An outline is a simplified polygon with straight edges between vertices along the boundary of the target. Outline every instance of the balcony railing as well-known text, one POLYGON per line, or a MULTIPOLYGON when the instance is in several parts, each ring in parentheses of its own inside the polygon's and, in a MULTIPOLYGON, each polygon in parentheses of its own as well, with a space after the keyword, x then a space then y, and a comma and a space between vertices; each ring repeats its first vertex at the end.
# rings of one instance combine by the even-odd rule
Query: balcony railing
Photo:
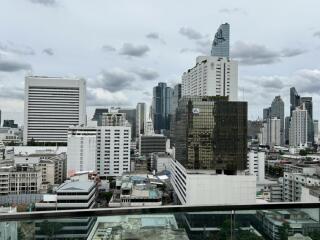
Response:
POLYGON ((195 206, 169 206, 151 207, 92 209, 37 212, 5 213, 0 214, 0 239, 88 239, 92 240, 119 239, 201 239, 253 240, 266 239, 278 240, 289 239, 302 239, 309 240, 320 239, 320 203, 272 203, 268 204, 243 205, 195 206))

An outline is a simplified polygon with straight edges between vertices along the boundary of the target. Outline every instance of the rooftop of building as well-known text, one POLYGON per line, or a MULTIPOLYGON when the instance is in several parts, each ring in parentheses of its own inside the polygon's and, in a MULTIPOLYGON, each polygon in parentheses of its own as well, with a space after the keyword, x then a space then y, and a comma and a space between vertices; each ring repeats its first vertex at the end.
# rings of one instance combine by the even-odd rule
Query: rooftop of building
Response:
POLYGON ((95 182, 93 181, 85 181, 81 180, 79 181, 67 181, 59 186, 56 191, 58 193, 67 193, 71 192, 86 193, 90 191, 95 184, 95 182))

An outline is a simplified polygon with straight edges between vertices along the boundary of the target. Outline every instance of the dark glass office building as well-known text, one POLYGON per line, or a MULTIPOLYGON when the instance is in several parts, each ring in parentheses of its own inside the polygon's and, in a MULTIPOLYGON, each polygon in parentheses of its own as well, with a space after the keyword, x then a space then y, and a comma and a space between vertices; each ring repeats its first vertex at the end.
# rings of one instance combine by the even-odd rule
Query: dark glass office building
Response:
POLYGON ((181 164, 188 169, 207 169, 216 170, 217 173, 236 174, 236 170, 245 170, 247 159, 247 102, 230 102, 227 97, 197 96, 183 96, 179 102, 178 108, 176 112, 175 121, 174 141, 176 158, 181 164))
POLYGON ((171 100, 173 93, 173 89, 169 87, 168 88, 166 83, 158 83, 158 86, 153 87, 153 91, 152 112, 152 117, 154 128, 155 133, 160 133, 165 132, 165 131, 170 129, 170 116, 169 118, 171 104, 171 100))

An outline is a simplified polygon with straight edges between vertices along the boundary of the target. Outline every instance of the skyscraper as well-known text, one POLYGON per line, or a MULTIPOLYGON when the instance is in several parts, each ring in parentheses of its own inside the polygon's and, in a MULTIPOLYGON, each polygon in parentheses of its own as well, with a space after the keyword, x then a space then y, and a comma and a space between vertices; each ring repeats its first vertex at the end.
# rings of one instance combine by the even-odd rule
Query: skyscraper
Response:
POLYGON ((223 57, 203 56, 199 56, 196 60, 196 65, 192 68, 183 73, 182 80, 182 96, 229 96, 229 101, 237 101, 238 95, 238 66, 237 62, 228 58, 223 57))
POLYGON ((276 118, 280 119, 280 144, 283 145, 284 143, 284 103, 280 96, 276 96, 272 102, 271 106, 270 117, 272 118, 276 117, 276 118))
POLYGON ((221 24, 216 33, 212 44, 211 55, 211 56, 222 57, 229 57, 230 41, 230 25, 227 23, 223 24, 221 24))
POLYGON ((25 145, 32 140, 36 142, 67 143, 67 134, 69 126, 74 126, 81 125, 86 123, 86 84, 84 79, 72 79, 51 77, 29 76, 25 78, 25 91, 24 124, 24 135, 23 140, 25 145))
POLYGON ((270 117, 267 121, 267 132, 268 130, 267 137, 267 145, 272 146, 280 146, 281 144, 281 130, 280 132, 281 126, 281 121, 279 118, 275 117, 271 118, 270 117))
POLYGON ((264 108, 263 111, 263 120, 266 121, 267 121, 268 117, 269 119, 271 115, 271 107, 267 107, 269 108, 264 108))
POLYGON ((292 110, 293 112, 296 108, 296 107, 300 106, 300 95, 299 95, 294 87, 291 87, 290 90, 290 118, 292 115, 292 110))
POLYGON ((172 88, 168 87, 166 83, 161 82, 157 84, 159 85, 153 88, 152 112, 152 118, 154 126, 154 130, 156 133, 160 133, 164 130, 169 130, 170 122, 169 124, 170 104, 173 92, 172 88))
POLYGON ((136 137, 138 138, 140 135, 145 133, 146 115, 146 104, 144 103, 138 103, 136 107, 136 137))
POLYGON ((184 96, 179 102, 178 110, 176 111, 175 136, 176 160, 180 162, 186 169, 209 169, 216 170, 217 173, 234 174, 239 170, 243 170, 246 168, 247 150, 247 102, 235 102, 227 101, 227 97, 193 96, 184 96))
POLYGON ((314 136, 313 119, 313 108, 312 97, 301 97, 301 104, 306 111, 307 109, 308 115, 308 142, 311 143, 314 141, 314 136))

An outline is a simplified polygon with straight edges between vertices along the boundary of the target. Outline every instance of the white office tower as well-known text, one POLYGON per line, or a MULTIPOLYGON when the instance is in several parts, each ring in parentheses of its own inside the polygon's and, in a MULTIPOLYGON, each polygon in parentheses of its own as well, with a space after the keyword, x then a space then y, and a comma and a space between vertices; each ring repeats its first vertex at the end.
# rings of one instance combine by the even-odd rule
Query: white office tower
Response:
POLYGON ((69 128, 68 133, 68 137, 67 160, 67 173, 68 177, 73 175, 77 172, 84 171, 96 171, 96 135, 97 129, 94 127, 88 127, 78 126, 69 128))
POLYGON ((85 124, 86 120, 86 84, 84 79, 76 79, 49 77, 31 76, 25 77, 25 95, 24 118, 24 134, 23 139, 24 145, 31 141, 40 142, 67 143, 67 131, 70 126, 85 124))
POLYGON ((136 137, 139 138, 140 134, 145 134, 145 130, 146 116, 146 104, 144 103, 138 103, 136 107, 136 137))
POLYGON ((97 171, 100 176, 120 176, 124 173, 130 171, 130 150, 131 128, 130 124, 126 121, 122 121, 125 117, 125 113, 110 113, 102 115, 102 123, 108 124, 97 128, 97 171), (108 121, 103 120, 104 116, 107 116, 108 121))
POLYGON ((281 123, 280 119, 275 117, 267 120, 267 127, 268 131, 267 144, 270 146, 280 146, 281 142, 281 123))
POLYGON ((258 134, 258 140, 260 145, 267 145, 268 137, 268 126, 266 125, 269 125, 265 122, 264 122, 262 127, 260 128, 260 132, 258 134))
POLYGON ((240 204, 252 204, 256 203, 256 176, 252 175, 233 175, 215 174, 213 170, 201 170, 187 169, 176 160, 172 159, 170 164, 171 174, 170 180, 176 194, 182 205, 217 205, 240 204))
POLYGON ((304 109, 296 108, 298 109, 292 111, 292 115, 291 120, 289 131, 289 145, 294 147, 298 147, 307 146, 307 136, 308 130, 307 132, 308 120, 308 114, 307 110, 302 110, 304 109))
POLYGON ((229 96, 229 101, 237 101, 238 95, 238 64, 237 62, 226 57, 199 56, 196 61, 196 65, 192 68, 183 73, 182 80, 182 96, 229 96))
POLYGON ((265 152, 260 151, 257 149, 251 149, 248 153, 248 160, 247 164, 250 175, 255 175, 257 178, 257 182, 263 182, 265 179, 265 158, 266 160, 265 152))
POLYGON ((154 132, 153 123, 150 117, 146 122, 145 125, 145 135, 148 136, 154 135, 154 132))
POLYGON ((319 124, 318 120, 314 120, 313 122, 314 130, 314 141, 317 145, 319 142, 319 124))

